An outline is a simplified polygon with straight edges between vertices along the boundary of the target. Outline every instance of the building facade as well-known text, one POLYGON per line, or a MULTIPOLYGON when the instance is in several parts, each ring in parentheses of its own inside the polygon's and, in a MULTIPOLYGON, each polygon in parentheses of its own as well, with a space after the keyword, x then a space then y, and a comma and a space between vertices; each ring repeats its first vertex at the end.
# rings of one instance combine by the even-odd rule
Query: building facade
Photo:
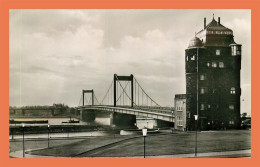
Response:
POLYGON ((186 116, 188 116, 188 114, 186 114, 186 94, 176 94, 174 100, 174 107, 175 105, 174 116, 175 116, 174 119, 175 119, 174 122, 174 129, 176 130, 185 131, 186 129, 186 116))
POLYGON ((234 42, 233 30, 227 28, 221 24, 219 17, 217 22, 213 17, 212 21, 208 24, 206 24, 206 18, 204 18, 204 28, 196 34, 194 38, 190 42, 188 47, 185 51, 185 62, 186 84, 186 96, 187 100, 186 102, 187 118, 187 128, 190 130, 195 130, 195 122, 194 115, 199 115, 198 123, 198 127, 200 130, 221 129, 235 129, 240 127, 240 98, 241 94, 240 81, 241 59, 241 45, 234 42))

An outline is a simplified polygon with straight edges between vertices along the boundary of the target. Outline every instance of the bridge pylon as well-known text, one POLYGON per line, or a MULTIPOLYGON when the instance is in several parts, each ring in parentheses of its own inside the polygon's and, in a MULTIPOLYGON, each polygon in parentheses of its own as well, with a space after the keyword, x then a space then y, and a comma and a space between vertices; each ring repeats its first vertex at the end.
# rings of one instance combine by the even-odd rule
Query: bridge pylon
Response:
POLYGON ((93 89, 91 90, 82 90, 83 104, 84 107, 84 100, 85 102, 84 95, 86 93, 91 93, 92 95, 91 94, 92 101, 92 105, 94 105, 94 90, 93 89))
POLYGON ((116 89, 117 85, 117 81, 130 81, 131 83, 131 107, 135 106, 134 105, 134 96, 133 91, 134 93, 133 88, 133 84, 134 76, 132 74, 129 76, 119 76, 116 74, 114 74, 114 107, 118 106, 117 105, 116 103, 117 99, 116 94, 117 94, 116 90, 118 89, 116 89))

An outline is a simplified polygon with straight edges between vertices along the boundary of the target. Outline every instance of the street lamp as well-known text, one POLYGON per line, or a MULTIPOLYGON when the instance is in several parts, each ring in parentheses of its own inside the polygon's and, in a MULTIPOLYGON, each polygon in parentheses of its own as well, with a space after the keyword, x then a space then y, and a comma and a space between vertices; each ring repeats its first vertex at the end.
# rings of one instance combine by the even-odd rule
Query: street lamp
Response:
POLYGON ((198 115, 194 115, 196 123, 196 129, 195 142, 195 157, 197 157, 197 133, 198 119, 198 115))
POLYGON ((48 149, 49 147, 49 137, 50 125, 48 123, 48 129, 47 127, 48 131, 48 149))
POLYGON ((145 138, 147 134, 147 129, 142 129, 142 133, 144 138, 144 159, 145 157, 145 138))
POLYGON ((173 123, 172 133, 173 135, 174 127, 174 122, 173 115, 174 111, 173 110, 171 111, 172 115, 172 125, 173 123))
POLYGON ((197 49, 197 81, 196 90, 197 88, 196 92, 197 91, 196 93, 197 97, 196 102, 197 100, 197 115, 194 115, 196 123, 196 134, 195 139, 196 137, 195 141, 196 139, 195 146, 195 157, 197 157, 197 136, 198 122, 199 108, 199 91, 198 93, 199 87, 199 66, 198 61, 199 57, 198 52, 198 47, 197 49))
POLYGON ((25 126, 23 122, 22 126, 23 136, 23 159, 25 156, 25 152, 24 139, 24 128, 25 126))
POLYGON ((68 139, 69 137, 70 130, 68 126, 68 130, 67 137, 68 139))
POLYGON ((14 134, 14 129, 10 128, 11 133, 12 137, 11 135, 12 138, 10 139, 14 140, 14 136, 13 132, 14 134))

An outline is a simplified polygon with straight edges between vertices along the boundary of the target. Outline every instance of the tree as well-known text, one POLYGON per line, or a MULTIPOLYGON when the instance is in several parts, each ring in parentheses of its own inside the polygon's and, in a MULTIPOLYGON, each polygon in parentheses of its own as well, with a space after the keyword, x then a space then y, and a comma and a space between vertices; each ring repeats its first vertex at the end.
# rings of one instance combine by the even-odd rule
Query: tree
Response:
POLYGON ((246 120, 247 114, 248 113, 242 113, 241 115, 241 119, 244 120, 246 120))

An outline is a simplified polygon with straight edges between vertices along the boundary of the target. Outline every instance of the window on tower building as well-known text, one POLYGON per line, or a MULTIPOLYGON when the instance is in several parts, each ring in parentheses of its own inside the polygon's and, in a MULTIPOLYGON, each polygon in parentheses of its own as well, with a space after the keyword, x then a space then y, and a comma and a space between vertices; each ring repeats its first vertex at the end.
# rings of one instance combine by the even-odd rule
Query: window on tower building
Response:
POLYGON ((232 120, 230 121, 229 122, 230 125, 234 125, 234 121, 232 120))
POLYGON ((201 74, 200 76, 200 80, 205 80, 205 75, 201 74))
POLYGON ((224 68, 224 63, 223 62, 219 62, 219 66, 220 68, 224 68))
POLYGON ((195 56, 197 55, 193 55, 191 58, 191 60, 195 60, 195 56))
POLYGON ((201 88, 200 90, 200 94, 204 94, 205 92, 205 88, 201 88))
POLYGON ((232 56, 241 55, 241 46, 239 45, 234 45, 232 46, 231 47, 231 54, 232 56))
POLYGON ((205 105, 203 104, 201 104, 200 109, 203 110, 205 109, 205 105))
POLYGON ((229 107, 230 110, 234 110, 234 105, 232 104, 230 104, 229 107))
POLYGON ((217 67, 217 63, 216 62, 212 62, 212 67, 215 68, 217 67))
POLYGON ((236 51, 237 55, 240 55, 241 53, 241 49, 240 51, 238 46, 236 51))
POLYGON ((220 50, 218 48, 216 51, 216 55, 220 55, 220 50))
POLYGON ((213 88, 212 91, 213 94, 216 93, 216 89, 213 88))
POLYGON ((235 94, 235 90, 236 91, 234 87, 233 86, 230 90, 231 95, 232 94, 235 94))
POLYGON ((187 118, 190 118, 190 114, 191 113, 187 112, 187 118))

